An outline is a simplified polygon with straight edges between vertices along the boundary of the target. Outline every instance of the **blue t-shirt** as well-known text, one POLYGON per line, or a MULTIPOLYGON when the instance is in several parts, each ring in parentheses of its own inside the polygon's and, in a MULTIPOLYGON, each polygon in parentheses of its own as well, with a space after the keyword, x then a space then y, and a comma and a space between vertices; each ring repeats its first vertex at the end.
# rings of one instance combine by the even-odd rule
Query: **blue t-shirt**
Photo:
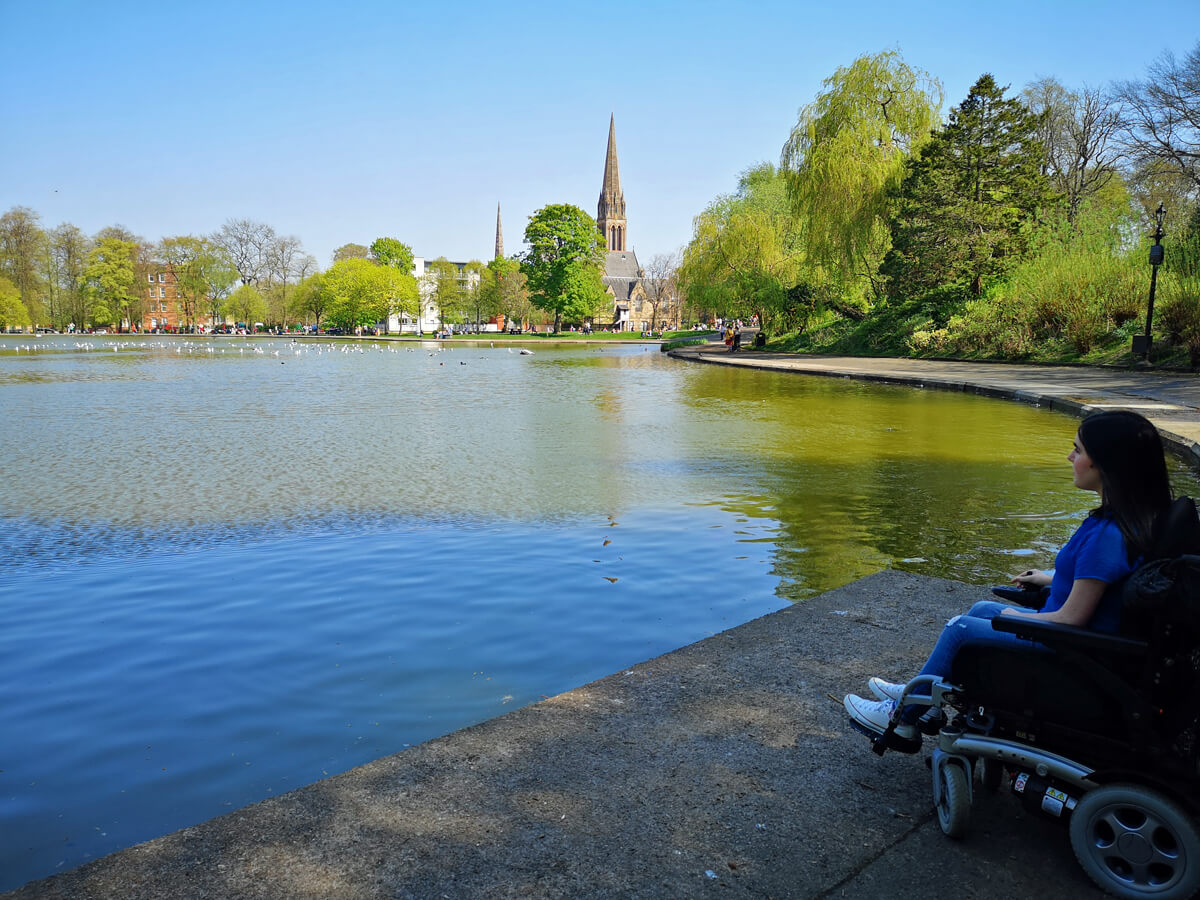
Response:
MULTIPOLYGON (((1065 604, 1075 580, 1083 578, 1097 580, 1110 584, 1130 574, 1134 568, 1128 560, 1125 542, 1119 527, 1112 519, 1102 516, 1088 516, 1057 555, 1049 599, 1040 611, 1051 612, 1058 610, 1065 604)), ((1087 626, 1093 630, 1114 633, 1118 631, 1121 613, 1119 592, 1106 591, 1087 626)))

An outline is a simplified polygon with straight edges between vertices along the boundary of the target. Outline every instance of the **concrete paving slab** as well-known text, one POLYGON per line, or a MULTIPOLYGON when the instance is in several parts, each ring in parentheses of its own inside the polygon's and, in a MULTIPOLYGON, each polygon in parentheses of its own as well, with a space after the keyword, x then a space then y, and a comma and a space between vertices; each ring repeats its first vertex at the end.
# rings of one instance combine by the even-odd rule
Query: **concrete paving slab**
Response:
POLYGON ((1065 828, 1024 813, 1006 790, 977 803, 977 829, 961 843, 943 837, 933 815, 929 772, 920 757, 872 754, 865 738, 849 728, 839 701, 844 692, 862 690, 869 674, 898 678, 916 670, 944 620, 980 597, 983 589, 906 573, 882 572, 583 687, 290 793, 130 849, 4 895, 9 900, 40 898, 380 898, 638 897, 916 898, 947 889, 969 897, 1100 897, 1072 859, 1065 828))

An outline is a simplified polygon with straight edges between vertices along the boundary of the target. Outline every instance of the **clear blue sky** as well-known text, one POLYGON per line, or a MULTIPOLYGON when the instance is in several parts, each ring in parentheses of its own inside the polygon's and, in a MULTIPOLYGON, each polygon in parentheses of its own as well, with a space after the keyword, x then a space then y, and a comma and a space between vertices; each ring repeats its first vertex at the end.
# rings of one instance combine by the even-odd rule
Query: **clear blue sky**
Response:
POLYGON ((519 250, 527 217, 546 203, 573 203, 595 215, 610 114, 614 114, 631 243, 643 260, 687 243, 693 217, 756 161, 776 161, 800 107, 814 100, 823 79, 861 54, 893 49, 943 82, 948 110, 985 70, 1016 91, 1036 77, 1055 76, 1069 88, 1140 77, 1163 50, 1184 54, 1200 39, 1198 0, 1169 0, 1141 6, 1104 0, 1011 0, 997 3, 779 2, 461 2, 291 3, 213 0, 182 3, 0 0, 0 211, 22 204, 41 214, 43 228, 70 221, 89 233, 119 222, 147 239, 213 232, 228 218, 251 218, 298 237, 324 268, 338 245, 396 236, 424 257, 491 258, 497 201, 502 205, 507 253, 519 250))

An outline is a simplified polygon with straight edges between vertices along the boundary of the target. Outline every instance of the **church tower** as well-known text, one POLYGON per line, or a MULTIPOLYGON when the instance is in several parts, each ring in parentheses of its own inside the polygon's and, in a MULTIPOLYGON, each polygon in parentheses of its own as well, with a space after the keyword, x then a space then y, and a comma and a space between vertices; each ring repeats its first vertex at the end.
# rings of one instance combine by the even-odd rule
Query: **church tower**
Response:
POLYGON ((496 232, 495 241, 495 252, 494 259, 502 259, 504 255, 504 249, 502 228, 500 206, 498 202, 497 207, 496 232))
POLYGON ((610 115, 610 124, 602 190, 599 199, 597 215, 597 223, 601 232, 604 236, 607 251, 623 251, 627 249, 625 201, 620 185, 615 134, 615 116, 610 115))

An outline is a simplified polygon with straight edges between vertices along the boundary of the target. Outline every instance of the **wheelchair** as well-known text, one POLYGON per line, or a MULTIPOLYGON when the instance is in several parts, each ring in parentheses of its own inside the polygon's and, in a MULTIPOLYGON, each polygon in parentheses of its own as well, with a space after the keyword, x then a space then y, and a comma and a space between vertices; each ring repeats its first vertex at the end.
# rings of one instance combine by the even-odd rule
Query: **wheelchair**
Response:
MULTIPOLYGON (((919 676, 908 684, 896 711, 906 704, 929 706, 920 728, 936 739, 930 760, 934 804, 942 832, 955 839, 966 834, 976 790, 995 791, 1007 775, 1013 792, 1027 809, 1066 822, 1072 847, 1082 868, 1101 888, 1118 897, 1178 900, 1200 892, 1200 527, 1192 500, 1180 497, 1159 523, 1156 551, 1124 582, 1109 589, 1122 591, 1122 633, 1116 635, 1010 616, 993 619, 993 628, 1029 640, 1029 647, 965 644, 955 656, 950 677, 919 676)), ((876 754, 888 750, 897 717, 885 732, 871 739, 876 754)))

